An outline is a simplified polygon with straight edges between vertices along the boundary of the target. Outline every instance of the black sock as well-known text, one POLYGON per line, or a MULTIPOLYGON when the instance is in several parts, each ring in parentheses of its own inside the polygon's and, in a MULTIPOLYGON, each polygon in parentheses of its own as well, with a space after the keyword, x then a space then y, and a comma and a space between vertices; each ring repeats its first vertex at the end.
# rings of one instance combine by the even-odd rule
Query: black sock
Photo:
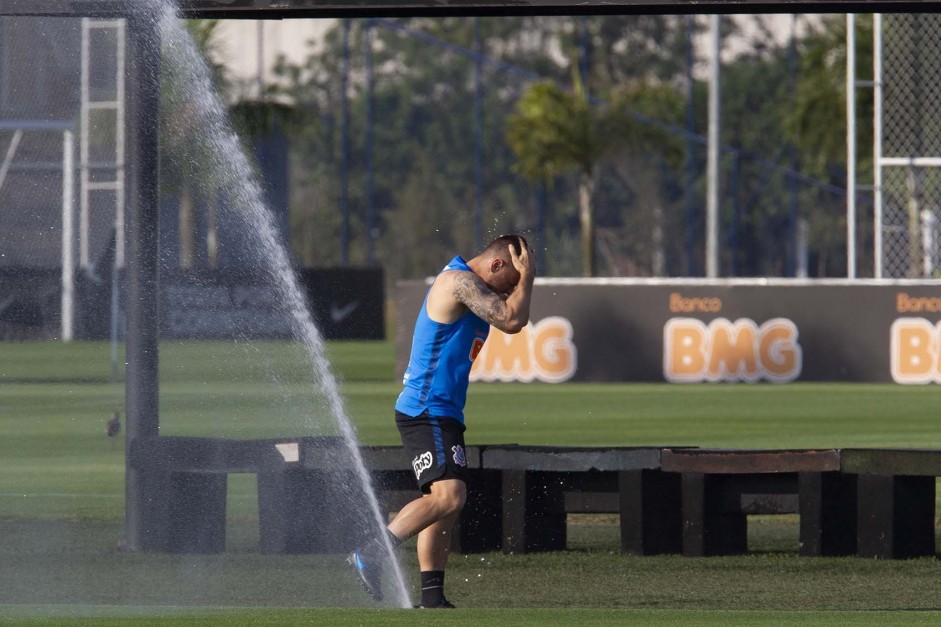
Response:
POLYGON ((420 573, 421 579, 421 605, 427 608, 436 607, 444 600, 444 579, 445 575, 444 571, 423 571, 420 573))

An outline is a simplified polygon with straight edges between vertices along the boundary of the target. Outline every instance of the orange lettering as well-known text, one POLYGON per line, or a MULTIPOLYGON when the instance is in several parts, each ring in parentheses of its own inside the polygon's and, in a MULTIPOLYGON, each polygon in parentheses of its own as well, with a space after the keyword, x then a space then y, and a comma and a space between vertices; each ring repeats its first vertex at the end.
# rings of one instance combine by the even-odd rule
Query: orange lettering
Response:
POLYGON ((941 322, 937 328, 927 320, 920 318, 899 318, 893 322, 890 333, 891 369, 893 380, 898 383, 917 384, 929 383, 939 380, 936 333, 941 333, 941 322))
POLYGON ((770 320, 760 326, 750 319, 740 319, 732 322, 724 318, 715 319, 707 325, 697 319, 673 318, 668 321, 664 328, 664 378, 670 382, 731 381, 753 382, 763 379, 775 382, 788 382, 800 376, 802 365, 802 350, 797 341, 798 331, 792 321, 781 318, 770 320))
POLYGON ((496 381, 528 381, 538 380, 556 383, 571 379, 577 369, 577 350, 573 340, 573 331, 570 321, 561 317, 548 317, 525 327, 520 333, 511 335, 505 334, 496 329, 491 329, 490 334, 471 370, 471 380, 496 381))
POLYGON ((759 352, 761 364, 766 376, 770 381, 779 382, 788 382, 799 376, 802 366, 802 349, 797 342, 798 332, 796 326, 789 320, 781 318, 766 321, 761 327, 759 352))
POLYGON ((739 379, 749 381, 757 380, 759 373, 755 351, 756 338, 758 331, 752 320, 737 320, 734 325, 723 319, 717 319, 710 324, 711 345, 709 367, 710 379, 718 380, 739 379))
POLYGON ((506 381, 511 381, 517 379, 532 380, 532 367, 531 352, 529 348, 530 330, 528 326, 516 334, 505 334, 496 329, 492 330, 485 345, 486 349, 483 355, 483 369, 495 379, 506 381))
POLYGON ((721 311, 722 304, 721 299, 714 297, 707 297, 703 298, 695 297, 683 297, 680 293, 672 292, 669 296, 668 304, 669 310, 673 313, 691 313, 695 312, 710 313, 716 313, 721 311))
POLYGON ((675 318, 668 321, 664 328, 664 376, 668 381, 677 382, 688 382, 701 381, 705 372, 705 347, 708 332, 706 327, 700 320, 684 318, 675 318))
POLYGON ((540 380, 552 382, 559 382, 569 379, 574 372, 574 364, 575 352, 572 338, 573 334, 571 324, 565 318, 558 318, 559 322, 555 324, 546 324, 546 319, 537 324, 538 330, 535 334, 533 351, 540 380))
POLYGON ((896 308, 898 313, 918 313, 923 312, 936 313, 941 312, 941 298, 937 297, 913 297, 904 292, 899 292, 896 296, 896 308))

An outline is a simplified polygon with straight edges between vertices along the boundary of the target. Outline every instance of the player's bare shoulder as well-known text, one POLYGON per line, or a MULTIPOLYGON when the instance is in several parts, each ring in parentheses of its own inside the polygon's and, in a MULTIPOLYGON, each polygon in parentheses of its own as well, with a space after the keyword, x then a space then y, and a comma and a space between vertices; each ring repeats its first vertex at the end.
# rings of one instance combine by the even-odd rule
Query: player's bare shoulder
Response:
POLYGON ((455 321, 466 313, 467 308, 454 294, 454 282, 459 275, 470 274, 463 271, 444 271, 437 276, 429 292, 427 304, 427 313, 432 320, 443 323, 450 323, 455 321))

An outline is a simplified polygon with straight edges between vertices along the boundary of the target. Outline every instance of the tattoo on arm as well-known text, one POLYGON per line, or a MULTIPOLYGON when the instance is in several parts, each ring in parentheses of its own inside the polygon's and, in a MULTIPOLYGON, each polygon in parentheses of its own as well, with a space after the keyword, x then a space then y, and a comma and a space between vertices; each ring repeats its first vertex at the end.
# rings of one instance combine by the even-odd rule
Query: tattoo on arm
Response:
POLYGON ((503 330, 509 317, 509 311, 505 302, 500 296, 488 288, 481 278, 472 272, 458 272, 453 283, 453 294, 455 298, 466 306, 478 317, 499 329, 503 330))

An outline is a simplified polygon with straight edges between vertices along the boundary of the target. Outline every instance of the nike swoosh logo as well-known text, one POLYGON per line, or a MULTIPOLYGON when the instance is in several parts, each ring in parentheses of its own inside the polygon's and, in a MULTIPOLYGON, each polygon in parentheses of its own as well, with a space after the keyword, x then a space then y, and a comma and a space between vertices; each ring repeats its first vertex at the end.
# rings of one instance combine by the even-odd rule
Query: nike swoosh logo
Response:
POLYGON ((339 308, 335 303, 331 303, 330 314, 331 322, 338 323, 343 321, 351 315, 360 305, 360 301, 356 300, 349 303, 339 308))

